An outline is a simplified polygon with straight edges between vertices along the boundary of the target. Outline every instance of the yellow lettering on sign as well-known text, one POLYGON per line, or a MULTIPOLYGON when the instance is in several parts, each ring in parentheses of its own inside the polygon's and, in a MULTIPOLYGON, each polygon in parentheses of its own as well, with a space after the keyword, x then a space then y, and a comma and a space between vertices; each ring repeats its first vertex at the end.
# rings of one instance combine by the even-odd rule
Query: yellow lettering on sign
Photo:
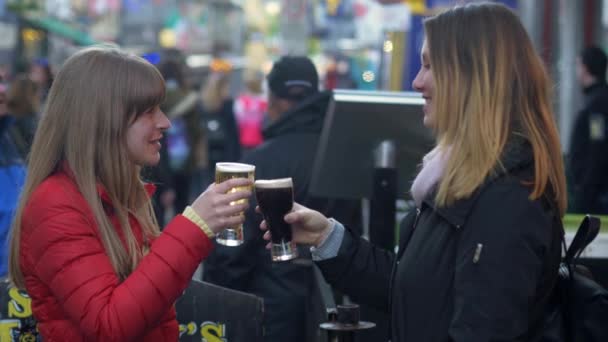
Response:
POLYGON ((0 341, 13 341, 12 330, 20 328, 20 321, 18 320, 0 320, 0 341))
POLYGON ((201 334, 203 342, 226 342, 225 335, 225 325, 223 324, 212 322, 204 322, 201 326, 201 334))
POLYGON ((36 342, 37 337, 32 333, 30 332, 26 332, 28 333, 24 333, 19 336, 19 342, 36 342))
POLYGON ((22 318, 26 318, 32 315, 31 304, 31 298, 26 294, 22 292, 15 288, 10 288, 9 292, 9 296, 11 299, 8 304, 8 316, 11 317, 22 318))
POLYGON ((191 336, 192 336, 196 333, 197 329, 197 325, 194 322, 190 322, 187 326, 187 334, 191 336))
POLYGON ((193 322, 189 322, 187 325, 181 324, 179 326, 179 334, 180 338, 183 334, 187 334, 188 336, 192 336, 196 333, 197 329, 197 325, 193 322))

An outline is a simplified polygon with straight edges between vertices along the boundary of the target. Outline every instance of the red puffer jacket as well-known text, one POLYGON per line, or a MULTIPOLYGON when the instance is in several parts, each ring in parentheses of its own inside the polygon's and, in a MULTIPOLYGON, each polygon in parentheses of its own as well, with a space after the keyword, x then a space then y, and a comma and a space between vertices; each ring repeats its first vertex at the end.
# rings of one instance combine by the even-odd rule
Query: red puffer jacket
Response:
MULTIPOLYGON (((211 242, 201 229, 184 217, 180 215, 170 222, 161 235, 152 242, 149 252, 130 276, 120 283, 106 254, 91 210, 71 178, 65 172, 58 172, 49 177, 34 191, 25 208, 22 225, 20 265, 25 278, 26 289, 32 300, 33 314, 39 323, 38 328, 45 342, 62 341, 178 341, 178 329, 174 303, 187 286, 199 262, 208 255, 212 247, 211 242)), ((130 223, 138 241, 142 242, 142 229, 134 218, 130 217, 130 223)), ((99 192, 103 202, 111 207, 108 195, 99 186, 99 192)), ((112 221, 118 230, 117 218, 107 209, 112 221)), ((153 186, 146 189, 153 193, 153 186)))

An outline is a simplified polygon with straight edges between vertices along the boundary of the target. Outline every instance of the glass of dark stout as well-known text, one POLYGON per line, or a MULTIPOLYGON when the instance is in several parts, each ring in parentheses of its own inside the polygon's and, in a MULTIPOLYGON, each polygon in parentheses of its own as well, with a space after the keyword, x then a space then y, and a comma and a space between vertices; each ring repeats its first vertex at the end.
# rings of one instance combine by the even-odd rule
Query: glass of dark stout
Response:
POLYGON ((297 250, 295 245, 292 241, 292 233, 291 226, 284 221, 284 216, 292 210, 293 204, 293 183, 292 178, 281 178, 283 179, 257 180, 254 182, 256 198, 260 209, 270 231, 272 236, 271 256, 273 261, 285 261, 293 259, 297 257, 297 250))

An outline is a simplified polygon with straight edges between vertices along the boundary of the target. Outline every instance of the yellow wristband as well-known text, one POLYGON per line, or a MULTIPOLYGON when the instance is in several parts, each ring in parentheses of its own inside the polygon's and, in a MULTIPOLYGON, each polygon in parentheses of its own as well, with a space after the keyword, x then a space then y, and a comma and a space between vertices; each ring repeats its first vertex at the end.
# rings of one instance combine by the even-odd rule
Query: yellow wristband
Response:
POLYGON ((185 217, 191 221, 199 227, 210 239, 214 237, 215 233, 211 230, 207 224, 194 210, 191 206, 187 206, 182 214, 185 217))

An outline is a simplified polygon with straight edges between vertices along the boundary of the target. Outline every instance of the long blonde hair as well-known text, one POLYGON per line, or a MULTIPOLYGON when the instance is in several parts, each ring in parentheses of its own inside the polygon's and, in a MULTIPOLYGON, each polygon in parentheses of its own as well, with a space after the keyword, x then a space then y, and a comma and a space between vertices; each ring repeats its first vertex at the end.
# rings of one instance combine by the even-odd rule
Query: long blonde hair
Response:
POLYGON ((503 5, 490 3, 473 3, 452 9, 426 20, 424 24, 435 84, 435 130, 437 134, 439 148, 453 146, 436 198, 438 205, 449 205, 458 199, 470 196, 492 172, 501 166, 500 158, 508 139, 515 133, 522 134, 532 147, 534 158, 534 178, 531 199, 540 197, 549 185, 562 215, 566 210, 566 186, 558 132, 554 119, 550 99, 552 85, 542 61, 536 52, 523 26, 515 14, 503 5))
POLYGON ((120 279, 125 279, 135 268, 142 256, 142 246, 139 246, 129 224, 128 215, 133 214, 141 225, 144 237, 148 238, 159 235, 159 229, 153 214, 151 203, 140 178, 140 167, 131 161, 126 146, 126 134, 128 126, 142 113, 162 102, 165 90, 162 77, 155 67, 139 57, 127 54, 115 48, 95 47, 80 51, 67 60, 59 72, 51 88, 46 108, 33 142, 27 178, 19 203, 12 229, 10 244, 9 269, 12 282, 18 287, 24 288, 24 280, 19 261, 22 217, 24 208, 35 189, 50 175, 65 165, 72 171, 74 181, 93 213, 103 245, 116 273, 120 279), (125 250, 117 231, 105 213, 97 189, 98 184, 103 185, 110 198, 127 245, 125 250))

